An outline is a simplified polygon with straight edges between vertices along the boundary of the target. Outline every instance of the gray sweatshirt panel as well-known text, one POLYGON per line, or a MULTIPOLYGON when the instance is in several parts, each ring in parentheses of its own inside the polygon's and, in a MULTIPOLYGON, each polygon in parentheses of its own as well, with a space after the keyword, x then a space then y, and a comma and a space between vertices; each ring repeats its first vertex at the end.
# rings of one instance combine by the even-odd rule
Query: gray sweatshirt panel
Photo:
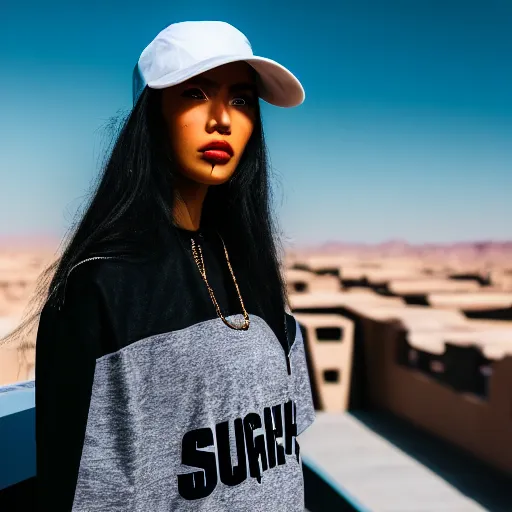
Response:
MULTIPOLYGON (((296 437, 314 421, 314 412, 301 332, 297 323, 296 336, 290 352, 291 375, 287 374, 286 355, 273 331, 262 318, 250 314, 251 324, 247 331, 232 330, 218 318, 199 323, 184 329, 145 338, 97 360, 92 395, 73 508, 73 512, 151 512, 184 511, 292 512, 304 510, 303 480, 299 446, 296 437)), ((231 319, 242 319, 242 315, 235 315, 231 319)))

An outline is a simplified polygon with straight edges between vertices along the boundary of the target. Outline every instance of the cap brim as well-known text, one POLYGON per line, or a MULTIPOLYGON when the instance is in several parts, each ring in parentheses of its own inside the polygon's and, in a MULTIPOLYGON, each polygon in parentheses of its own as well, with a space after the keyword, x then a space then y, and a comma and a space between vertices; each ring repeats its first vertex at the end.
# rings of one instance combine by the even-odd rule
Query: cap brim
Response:
POLYGON ((206 60, 179 72, 165 75, 156 80, 146 83, 149 88, 160 89, 176 85, 202 73, 222 65, 234 62, 245 61, 255 69, 259 76, 259 95, 265 101, 273 105, 283 107, 293 107, 301 104, 305 98, 305 92, 299 80, 287 69, 273 60, 257 56, 250 57, 231 55, 206 60))

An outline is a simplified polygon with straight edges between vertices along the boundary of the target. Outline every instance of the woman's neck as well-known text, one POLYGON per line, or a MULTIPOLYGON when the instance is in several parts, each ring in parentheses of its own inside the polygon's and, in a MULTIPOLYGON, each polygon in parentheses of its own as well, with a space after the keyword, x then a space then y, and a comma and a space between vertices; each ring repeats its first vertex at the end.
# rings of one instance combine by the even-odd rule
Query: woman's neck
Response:
POLYGON ((202 209, 208 188, 208 185, 203 184, 182 178, 177 180, 176 185, 173 212, 174 223, 179 227, 189 230, 195 231, 199 229, 201 222, 201 217, 202 209))

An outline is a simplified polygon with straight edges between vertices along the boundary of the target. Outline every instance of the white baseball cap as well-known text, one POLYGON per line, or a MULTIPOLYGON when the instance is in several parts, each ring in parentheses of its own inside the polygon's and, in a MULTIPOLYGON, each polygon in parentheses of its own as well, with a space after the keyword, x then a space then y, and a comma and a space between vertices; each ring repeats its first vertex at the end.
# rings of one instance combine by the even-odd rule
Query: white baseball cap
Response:
POLYGON ((292 107, 301 104, 305 97, 304 89, 298 79, 287 69, 275 61, 254 55, 250 43, 244 34, 228 23, 219 21, 188 21, 172 24, 160 32, 155 38, 142 52, 133 73, 133 100, 134 106, 145 86, 155 89, 161 89, 181 83, 192 77, 224 64, 239 61, 245 61, 255 69, 259 76, 259 96, 268 103, 283 107, 292 107))

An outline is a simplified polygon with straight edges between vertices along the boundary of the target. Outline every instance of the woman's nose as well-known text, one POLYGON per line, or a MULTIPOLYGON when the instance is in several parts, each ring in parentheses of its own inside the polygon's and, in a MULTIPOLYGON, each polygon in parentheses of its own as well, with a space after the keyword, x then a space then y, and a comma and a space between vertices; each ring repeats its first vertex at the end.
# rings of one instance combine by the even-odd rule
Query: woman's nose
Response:
POLYGON ((211 105, 210 114, 210 118, 208 122, 208 126, 211 131, 216 130, 223 133, 229 133, 231 129, 231 120, 228 109, 228 106, 225 100, 221 98, 219 98, 212 101, 211 105))

